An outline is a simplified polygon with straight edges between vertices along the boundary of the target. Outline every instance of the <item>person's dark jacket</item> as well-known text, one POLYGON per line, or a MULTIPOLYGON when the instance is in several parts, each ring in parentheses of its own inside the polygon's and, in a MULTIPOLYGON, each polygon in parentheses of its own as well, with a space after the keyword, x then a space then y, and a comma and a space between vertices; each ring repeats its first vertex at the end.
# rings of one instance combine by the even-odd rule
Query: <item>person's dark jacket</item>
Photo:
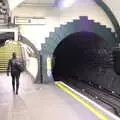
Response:
POLYGON ((10 59, 8 63, 7 74, 9 72, 14 73, 15 72, 19 72, 19 71, 16 66, 17 62, 17 59, 10 59))

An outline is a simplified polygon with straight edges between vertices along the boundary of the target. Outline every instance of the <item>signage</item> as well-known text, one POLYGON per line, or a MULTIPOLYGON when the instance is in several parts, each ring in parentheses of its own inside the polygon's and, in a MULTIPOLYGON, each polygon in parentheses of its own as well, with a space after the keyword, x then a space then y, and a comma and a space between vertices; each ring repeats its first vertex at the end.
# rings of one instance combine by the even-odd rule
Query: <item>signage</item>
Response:
POLYGON ((46 23, 46 18, 34 17, 16 17, 14 18, 15 24, 23 24, 30 25, 28 24, 33 25, 45 25, 46 23))

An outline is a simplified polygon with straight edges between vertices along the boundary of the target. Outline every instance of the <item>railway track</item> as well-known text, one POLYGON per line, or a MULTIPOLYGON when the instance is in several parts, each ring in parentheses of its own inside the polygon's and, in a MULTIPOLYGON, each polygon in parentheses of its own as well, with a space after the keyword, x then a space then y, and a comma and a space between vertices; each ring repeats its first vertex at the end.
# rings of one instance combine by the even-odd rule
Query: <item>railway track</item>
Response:
MULTIPOLYGON (((101 102, 105 104, 111 108, 113 108, 109 110, 115 114, 120 117, 120 97, 119 95, 106 90, 100 87, 97 87, 97 85, 95 85, 92 83, 88 83, 84 81, 81 81, 73 79, 69 78, 71 79, 63 80, 63 82, 64 82, 72 87, 86 96, 96 101, 97 102, 101 102)), ((108 109, 107 107, 106 109, 108 109)))

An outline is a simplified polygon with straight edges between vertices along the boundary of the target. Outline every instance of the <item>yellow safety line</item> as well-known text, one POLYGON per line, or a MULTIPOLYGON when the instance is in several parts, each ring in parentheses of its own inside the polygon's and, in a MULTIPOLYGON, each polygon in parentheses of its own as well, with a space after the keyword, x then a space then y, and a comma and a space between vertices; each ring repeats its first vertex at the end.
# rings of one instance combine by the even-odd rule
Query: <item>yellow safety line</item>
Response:
POLYGON ((65 87, 65 86, 58 82, 55 82, 55 84, 63 90, 72 97, 85 107, 88 109, 98 117, 99 119, 104 120, 110 120, 102 114, 96 110, 94 109, 96 108, 94 108, 88 104, 86 103, 82 100, 75 94, 65 87))

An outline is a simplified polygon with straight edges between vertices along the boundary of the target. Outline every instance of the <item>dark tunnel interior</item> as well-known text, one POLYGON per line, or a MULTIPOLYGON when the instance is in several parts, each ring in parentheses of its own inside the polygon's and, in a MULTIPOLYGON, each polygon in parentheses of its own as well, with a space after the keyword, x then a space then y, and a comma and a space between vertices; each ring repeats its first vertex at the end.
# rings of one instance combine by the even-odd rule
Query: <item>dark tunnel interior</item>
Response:
POLYGON ((76 79, 87 80, 96 79, 95 77, 96 73, 98 77, 98 73, 102 72, 109 68, 112 68, 111 54, 111 50, 108 46, 108 43, 101 37, 94 33, 86 32, 78 32, 80 33, 75 33, 67 37, 59 44, 55 50, 53 55, 54 57, 54 61, 53 70, 52 68, 54 80, 58 80, 58 78, 63 77, 70 77, 76 79))
POLYGON ((53 77, 55 81, 61 81, 81 93, 94 100, 99 100, 110 107, 111 105, 111 111, 120 116, 119 112, 120 104, 118 101, 120 100, 120 49, 116 47, 110 47, 110 45, 109 40, 105 40, 100 36, 94 33, 86 32, 80 32, 71 35, 62 40, 58 45, 55 50, 53 56, 53 68, 52 66, 53 77))

